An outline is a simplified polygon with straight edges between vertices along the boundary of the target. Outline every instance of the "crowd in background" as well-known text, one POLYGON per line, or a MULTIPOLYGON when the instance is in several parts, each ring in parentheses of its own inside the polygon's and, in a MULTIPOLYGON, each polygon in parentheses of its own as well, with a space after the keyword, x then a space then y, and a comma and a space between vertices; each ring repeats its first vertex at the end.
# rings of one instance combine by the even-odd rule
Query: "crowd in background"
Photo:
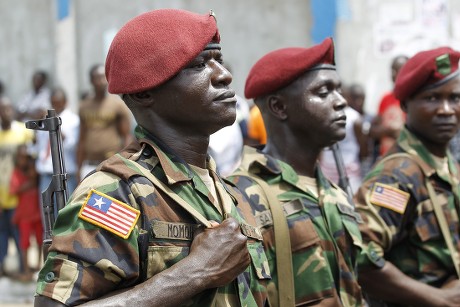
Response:
MULTIPOLYGON (((83 95, 79 106, 78 115, 68 107, 66 93, 62 88, 49 86, 48 74, 43 71, 36 71, 32 77, 32 89, 19 101, 15 103, 3 94, 4 85, 0 85, 0 120, 1 124, 0 137, 0 167, 2 174, 0 181, 0 276, 5 275, 24 281, 32 280, 37 267, 30 267, 28 253, 31 238, 36 237, 37 246, 41 246, 43 231, 42 222, 44 218, 43 214, 41 192, 47 189, 53 179, 53 167, 49 132, 25 129, 25 121, 44 119, 49 109, 54 109, 62 121, 61 130, 63 154, 65 163, 67 194, 71 194, 81 179, 94 169, 101 162, 129 143, 132 137, 132 116, 120 97, 108 94, 104 66, 97 64, 89 70, 89 79, 93 89, 83 95), (9 272, 4 264, 8 251, 10 238, 14 240, 18 253, 19 272, 9 272)), ((40 259, 36 262, 40 265, 40 259)))
MULTIPOLYGON (((50 184, 53 174, 49 136, 48 131, 33 131, 25 128, 25 121, 45 118, 48 109, 54 109, 62 121, 61 129, 67 179, 67 191, 69 196, 82 178, 95 169, 97 165, 124 147, 132 140, 135 123, 131 114, 120 97, 108 93, 103 64, 96 64, 89 70, 89 80, 93 89, 82 94, 77 114, 68 107, 66 93, 63 88, 50 86, 47 71, 36 71, 32 77, 32 89, 19 101, 13 102, 4 94, 7 84, 0 82, 0 170, 2 174, 0 181, 0 276, 6 275, 21 280, 32 280, 34 271, 39 269, 28 264, 28 250, 31 246, 30 241, 34 237, 40 247, 43 235, 43 215, 41 194, 50 184), (13 239, 17 249, 19 272, 14 274, 5 270, 4 261, 8 251, 8 242, 13 239)), ((398 101, 391 91, 382 96, 376 116, 365 113, 366 91, 360 84, 348 84, 343 79, 342 92, 348 103, 345 112, 347 116, 346 137, 339 145, 352 191, 356 192, 365 176, 377 159, 387 151, 395 141, 404 125, 405 118, 398 101)), ((228 177, 240 164, 243 145, 263 146, 267 137, 260 111, 253 103, 237 95, 237 119, 233 125, 224 128, 212 135, 210 139, 209 153, 216 161, 221 175, 228 177)), ((324 173, 333 181, 338 182, 339 176, 331 150, 324 150, 320 162, 324 173)), ((391 68, 391 77, 394 83, 398 72, 408 58, 404 56, 394 57, 391 68)), ((451 141, 451 150, 455 158, 460 162, 460 134, 451 141)))

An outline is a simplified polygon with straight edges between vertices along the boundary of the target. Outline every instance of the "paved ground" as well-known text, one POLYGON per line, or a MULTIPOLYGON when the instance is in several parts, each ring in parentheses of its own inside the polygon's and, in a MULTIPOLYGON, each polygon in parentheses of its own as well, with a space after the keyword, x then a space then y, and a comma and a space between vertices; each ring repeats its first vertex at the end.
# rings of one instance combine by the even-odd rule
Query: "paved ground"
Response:
MULTIPOLYGON (((34 273, 33 281, 27 282, 22 282, 13 278, 5 277, 0 277, 0 307, 32 307, 36 284, 35 280, 36 280, 38 273, 34 273)), ((18 273, 19 261, 14 243, 10 242, 7 258, 5 260, 5 271, 13 275, 18 273)), ((34 267, 37 267, 38 257, 38 251, 37 247, 34 243, 29 250, 29 264, 34 267)))

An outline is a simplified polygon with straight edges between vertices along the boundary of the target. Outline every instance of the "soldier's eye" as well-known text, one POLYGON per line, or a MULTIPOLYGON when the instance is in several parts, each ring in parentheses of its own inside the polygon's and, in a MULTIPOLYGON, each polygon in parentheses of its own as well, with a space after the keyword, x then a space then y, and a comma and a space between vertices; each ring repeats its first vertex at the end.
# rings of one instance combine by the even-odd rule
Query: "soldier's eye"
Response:
POLYGON ((451 97, 450 101, 454 103, 460 103, 460 94, 453 94, 451 97))
POLYGON ((427 95, 424 99, 425 101, 432 102, 436 102, 438 101, 438 97, 436 95, 432 94, 433 95, 427 95))

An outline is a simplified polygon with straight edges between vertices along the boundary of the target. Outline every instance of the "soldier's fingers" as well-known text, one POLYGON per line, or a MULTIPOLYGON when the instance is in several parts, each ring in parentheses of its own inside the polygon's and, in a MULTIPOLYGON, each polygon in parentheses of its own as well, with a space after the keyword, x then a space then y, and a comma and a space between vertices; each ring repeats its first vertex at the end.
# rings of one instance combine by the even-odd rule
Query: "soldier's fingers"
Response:
POLYGON ((211 228, 221 225, 219 223, 213 220, 211 220, 209 221, 212 227, 211 228))

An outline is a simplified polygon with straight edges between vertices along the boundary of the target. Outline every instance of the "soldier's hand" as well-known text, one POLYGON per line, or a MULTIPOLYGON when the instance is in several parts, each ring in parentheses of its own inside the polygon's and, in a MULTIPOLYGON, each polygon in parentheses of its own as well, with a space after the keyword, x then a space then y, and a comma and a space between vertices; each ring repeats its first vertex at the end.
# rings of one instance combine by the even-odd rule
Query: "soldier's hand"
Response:
POLYGON ((222 222, 222 224, 213 223, 213 228, 208 228, 197 232, 192 243, 189 257, 199 257, 201 263, 205 269, 206 274, 208 275, 206 279, 209 283, 208 288, 220 287, 229 283, 247 268, 250 263, 250 256, 246 244, 248 239, 241 232, 238 222, 233 218, 228 218, 222 222))
POLYGON ((442 288, 442 296, 445 300, 445 302, 442 306, 460 306, 460 280, 458 279, 451 279, 451 280, 444 284, 442 288))

